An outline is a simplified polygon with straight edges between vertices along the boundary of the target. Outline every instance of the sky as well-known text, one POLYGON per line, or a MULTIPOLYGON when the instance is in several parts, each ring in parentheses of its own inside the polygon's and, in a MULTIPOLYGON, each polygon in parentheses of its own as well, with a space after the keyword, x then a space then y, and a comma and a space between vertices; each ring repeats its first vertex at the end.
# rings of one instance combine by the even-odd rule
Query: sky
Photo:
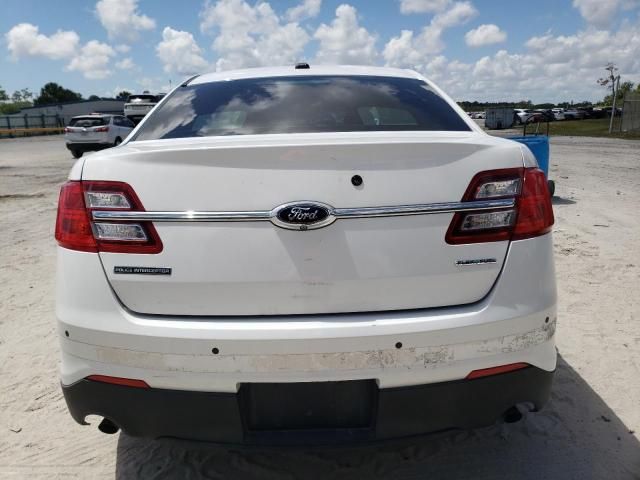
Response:
POLYGON ((538 0, 531 2, 512 0, 107 0, 0 0, 0 86, 9 92, 26 87, 37 93, 46 82, 56 82, 84 95, 115 96, 120 90, 162 92, 193 74, 257 66, 290 65, 303 60, 312 64, 370 64, 415 69, 440 86, 456 100, 549 102, 599 100, 607 93, 597 82, 609 61, 615 63, 622 78, 640 84, 640 0, 538 0))

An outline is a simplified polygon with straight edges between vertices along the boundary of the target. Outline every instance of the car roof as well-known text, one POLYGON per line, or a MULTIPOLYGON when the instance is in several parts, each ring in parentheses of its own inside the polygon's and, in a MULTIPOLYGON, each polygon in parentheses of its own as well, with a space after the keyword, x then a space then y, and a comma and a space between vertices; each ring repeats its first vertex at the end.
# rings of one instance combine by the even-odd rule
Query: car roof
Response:
POLYGON ((332 65, 312 65, 308 68, 295 68, 294 65, 282 67, 270 67, 254 68, 207 73, 194 78, 189 84, 201 84, 213 82, 253 78, 261 78, 291 76, 315 76, 319 75, 324 76, 333 75, 338 76, 342 75, 347 76, 378 76, 422 79, 422 77, 413 70, 383 67, 342 65, 338 66, 332 65))

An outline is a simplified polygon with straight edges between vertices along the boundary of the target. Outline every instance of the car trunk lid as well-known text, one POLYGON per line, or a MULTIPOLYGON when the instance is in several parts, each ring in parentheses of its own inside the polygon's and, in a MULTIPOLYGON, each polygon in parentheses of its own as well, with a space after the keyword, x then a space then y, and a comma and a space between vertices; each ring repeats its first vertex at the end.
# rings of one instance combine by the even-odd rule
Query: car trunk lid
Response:
MULTIPOLYGON (((339 219, 324 228, 304 231, 280 228, 267 220, 212 222, 177 221, 153 223, 164 247, 159 254, 99 253, 114 294, 132 311, 146 314, 224 316, 335 313, 442 307, 476 302, 486 296, 497 279, 508 248, 508 241, 455 245, 446 244, 445 238, 453 213, 447 213, 339 219)), ((129 183, 148 212, 267 212, 288 202, 317 201, 337 209, 419 205, 460 201, 473 175, 484 169, 522 167, 522 158, 517 144, 470 132, 355 133, 274 135, 188 139, 134 142, 107 156, 96 154, 85 163, 83 180, 114 180, 129 183), (352 184, 354 174, 362 177, 362 185, 352 184)))

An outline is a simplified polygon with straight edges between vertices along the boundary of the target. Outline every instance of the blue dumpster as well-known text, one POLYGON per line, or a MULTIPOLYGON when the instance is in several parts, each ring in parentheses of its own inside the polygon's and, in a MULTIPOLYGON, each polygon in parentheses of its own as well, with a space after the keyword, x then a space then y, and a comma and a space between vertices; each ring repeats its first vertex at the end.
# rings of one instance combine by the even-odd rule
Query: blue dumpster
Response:
POLYGON ((542 135, 531 135, 527 136, 522 136, 508 137, 509 139, 526 145, 532 152, 536 158, 540 169, 544 171, 546 177, 548 178, 549 170, 549 137, 542 135))

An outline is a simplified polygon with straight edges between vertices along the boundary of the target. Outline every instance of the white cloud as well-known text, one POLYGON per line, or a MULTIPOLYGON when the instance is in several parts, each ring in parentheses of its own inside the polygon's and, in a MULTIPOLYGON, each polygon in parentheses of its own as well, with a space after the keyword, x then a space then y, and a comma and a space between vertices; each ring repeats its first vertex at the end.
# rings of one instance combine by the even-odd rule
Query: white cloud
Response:
POLYGON ((112 73, 109 67, 109 63, 112 57, 116 55, 115 50, 110 46, 95 40, 91 40, 81 48, 79 53, 71 59, 71 62, 67 65, 66 69, 70 71, 78 71, 82 73, 85 78, 93 80, 106 78, 112 73))
POLYGON ((11 53, 12 58, 16 60, 21 57, 30 56, 38 56, 56 60, 64 59, 73 56, 78 47, 80 39, 76 32, 59 30, 55 33, 49 36, 39 33, 39 27, 28 23, 21 23, 11 28, 5 35, 8 49, 11 53))
POLYGON ((320 11, 322 0, 302 0, 304 1, 300 4, 287 10, 285 16, 289 22, 299 22, 307 19, 316 17, 320 11))
POLYGON ((596 84, 596 80, 605 75, 604 66, 611 61, 618 66, 623 79, 638 82, 640 78, 640 57, 636 54, 640 49, 640 24, 628 24, 614 32, 590 28, 571 35, 556 36, 548 34, 530 39, 526 42, 527 52, 515 54, 502 49, 491 56, 486 56, 473 63, 467 64, 438 57, 418 68, 457 99, 471 99, 500 101, 531 99, 535 102, 595 99, 602 98, 606 93, 604 89, 596 84), (617 45, 616 49, 611 49, 610 45, 617 45))
POLYGON ((424 54, 416 49, 413 31, 407 30, 402 30, 400 36, 391 38, 385 46, 382 54, 388 66, 410 67, 414 67, 420 64, 424 59, 424 54))
POLYGON ((253 6, 242 0, 220 0, 215 3, 206 3, 201 15, 201 30, 206 33, 215 33, 212 49, 220 55, 215 65, 217 70, 224 70, 244 67, 293 64, 300 58, 309 39, 309 35, 295 22, 286 23, 274 12, 269 3, 261 2, 253 6))
POLYGON ((123 70, 127 70, 132 69, 136 66, 132 59, 129 57, 127 57, 115 63, 116 68, 123 70))
POLYGON ((631 10, 640 7, 640 1, 636 0, 573 0, 573 7, 578 9, 582 17, 590 24, 600 27, 606 27, 610 25, 615 15, 620 9, 627 10, 631 10))
POLYGON ((400 10, 402 14, 423 13, 432 13, 444 10, 451 2, 451 0, 400 0, 400 10))
POLYGON ((472 18, 479 14, 470 1, 455 2, 451 7, 441 12, 434 17, 431 23, 430 27, 437 28, 442 30, 466 23, 472 18))
POLYGON ((120 53, 128 53, 131 49, 132 48, 128 45, 124 44, 119 44, 114 47, 115 50, 120 53))
POLYGON ((149 77, 143 77, 136 80, 136 82, 140 87, 141 91, 146 91, 154 93, 158 93, 162 92, 166 93, 170 91, 173 86, 169 83, 162 83, 166 81, 166 80, 162 78, 158 77, 153 78, 149 77))
POLYGON ((479 47, 503 42, 506 40, 507 36, 506 32, 502 31, 499 27, 493 24, 483 24, 476 28, 469 31, 465 34, 465 41, 468 46, 473 47, 479 47))
POLYGON ((95 11, 98 18, 101 23, 106 30, 110 39, 120 39, 132 42, 138 38, 140 31, 155 29, 155 20, 145 15, 141 14, 138 10, 138 0, 101 0, 96 3, 95 11))
POLYGON ((441 36, 447 29, 467 23, 471 19, 478 13, 474 6, 468 1, 463 2, 457 2, 434 16, 429 24, 425 26, 420 34, 416 36, 412 31, 404 30, 399 37, 394 37, 384 46, 383 55, 387 66, 418 68, 434 56, 439 54, 444 50, 445 46, 441 36))
POLYGON ((330 25, 321 24, 313 35, 320 43, 317 55, 318 62, 345 64, 370 64, 376 62, 377 52, 375 47, 376 37, 359 24, 356 9, 352 6, 343 3, 336 10, 336 16, 330 25))
POLYGON ((163 39, 156 47, 156 52, 158 57, 162 62, 164 67, 164 71, 168 73, 174 72, 183 75, 188 75, 198 73, 208 68, 208 64, 202 55, 202 50, 197 44, 192 34, 188 32, 175 30, 169 27, 165 27, 162 34, 163 39))

